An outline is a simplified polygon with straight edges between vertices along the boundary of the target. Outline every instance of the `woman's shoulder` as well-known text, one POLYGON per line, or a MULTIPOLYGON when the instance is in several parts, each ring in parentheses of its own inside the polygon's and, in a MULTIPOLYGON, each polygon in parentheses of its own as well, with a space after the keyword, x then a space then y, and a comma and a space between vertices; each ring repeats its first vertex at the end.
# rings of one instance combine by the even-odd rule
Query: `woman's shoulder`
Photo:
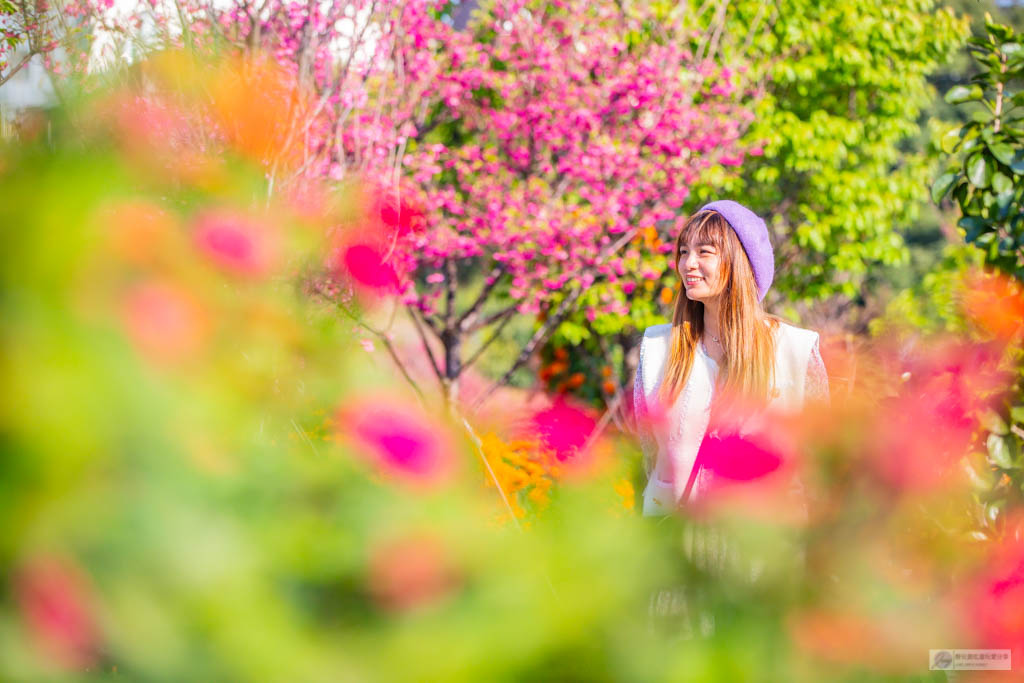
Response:
POLYGON ((804 365, 819 341, 819 333, 813 330, 802 328, 777 318, 776 338, 777 342, 777 353, 790 356, 801 361, 804 365))
POLYGON ((666 323, 649 326, 645 329, 643 334, 643 338, 648 339, 658 339, 666 337, 671 334, 672 327, 671 323, 666 323))
POLYGON ((646 372, 652 372, 661 366, 666 360, 670 344, 672 324, 660 324, 651 326, 645 329, 639 345, 641 362, 644 366, 646 372))
POLYGON ((807 342, 812 342, 817 340, 819 336, 818 332, 813 330, 799 327, 782 319, 777 319, 777 335, 781 338, 787 340, 807 342))

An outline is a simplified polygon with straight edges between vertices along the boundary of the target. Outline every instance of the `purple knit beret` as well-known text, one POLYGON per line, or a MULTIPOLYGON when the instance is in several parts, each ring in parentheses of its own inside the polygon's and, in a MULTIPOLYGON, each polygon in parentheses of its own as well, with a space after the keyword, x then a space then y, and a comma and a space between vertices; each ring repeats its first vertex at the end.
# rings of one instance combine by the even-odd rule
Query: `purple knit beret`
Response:
POLYGON ((774 272, 774 256, 765 222, 749 209, 735 201, 727 200, 721 200, 708 203, 700 211, 709 210, 719 213, 733 229, 740 241, 745 251, 752 269, 759 296, 759 300, 763 300, 773 280, 774 272))

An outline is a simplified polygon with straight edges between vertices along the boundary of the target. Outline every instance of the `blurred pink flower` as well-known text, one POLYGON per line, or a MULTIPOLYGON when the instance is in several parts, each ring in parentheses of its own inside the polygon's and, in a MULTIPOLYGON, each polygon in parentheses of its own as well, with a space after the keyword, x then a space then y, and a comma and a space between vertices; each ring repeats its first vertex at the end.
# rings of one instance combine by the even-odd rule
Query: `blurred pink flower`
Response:
POLYGON ((404 611, 424 607, 435 603, 451 593, 460 581, 441 542, 432 536, 422 535, 412 535, 379 544, 372 548, 369 563, 369 589, 376 603, 387 611, 404 611))
POLYGON ((553 451, 558 461, 564 463, 576 457, 595 429, 596 421, 587 410, 570 404, 565 398, 559 396, 552 406, 533 414, 531 421, 531 426, 544 445, 553 451))
POLYGON ((195 222, 194 241, 200 252, 224 270, 240 275, 249 276, 260 276, 266 274, 272 266, 276 256, 274 246, 266 228, 243 216, 225 211, 203 213, 195 222))
POLYGON ((962 595, 964 612, 978 639, 976 647, 1013 649, 1013 659, 1024 655, 1024 541, 1008 533, 1003 541, 995 544, 976 575, 965 584, 966 588, 962 595))
POLYGON ((417 406, 393 397, 368 398, 361 396, 351 400, 339 409, 337 423, 340 438, 352 446, 355 451, 383 473, 413 484, 426 485, 437 484, 452 475, 456 460, 455 449, 444 426, 427 415, 417 406))
POLYGON ((384 260, 385 254, 376 246, 366 243, 354 243, 342 247, 338 266, 342 273, 349 275, 357 284, 376 293, 389 293, 396 290, 398 282, 394 268, 384 260))
POLYGON ((411 232, 421 231, 425 226, 425 220, 420 209, 411 202, 406 195, 399 198, 395 192, 380 191, 377 196, 375 205, 377 217, 389 231, 403 237, 411 232))
POLYGON ((953 344, 920 350, 911 364, 907 365, 907 379, 897 396, 885 400, 869 448, 877 472, 887 484, 897 489, 912 491, 928 491, 959 481, 964 474, 957 464, 970 447, 976 424, 975 415, 990 402, 1004 380, 997 368, 997 356, 984 346, 953 344))
POLYGON ((733 481, 749 481, 762 478, 779 469, 782 463, 780 455, 757 441, 752 437, 745 437, 738 434, 728 434, 721 437, 707 435, 700 447, 700 456, 705 466, 717 477, 733 481))
POLYGON ((148 282, 134 287, 124 298, 121 308, 122 323, 129 336, 144 355, 156 361, 176 361, 185 359, 199 351, 206 339, 208 330, 207 318, 201 307, 187 291, 175 284, 160 282, 148 282))
POLYGON ((50 656, 55 664, 67 669, 84 669, 93 663, 97 636, 95 626, 89 613, 87 584, 80 570, 68 562, 50 557, 38 557, 31 560, 16 572, 13 583, 14 593, 24 619, 40 648, 50 656))

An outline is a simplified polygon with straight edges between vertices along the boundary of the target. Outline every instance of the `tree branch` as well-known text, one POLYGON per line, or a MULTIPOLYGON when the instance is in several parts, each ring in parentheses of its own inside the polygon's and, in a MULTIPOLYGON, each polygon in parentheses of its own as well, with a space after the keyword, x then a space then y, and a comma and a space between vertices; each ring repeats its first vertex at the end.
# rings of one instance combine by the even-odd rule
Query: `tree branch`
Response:
POLYGON ((429 341, 423 328, 423 323, 430 325, 429 321, 421 321, 415 309, 408 305, 406 309, 413 321, 427 356, 438 380, 443 384, 444 376, 429 345, 429 341))
POLYGON ((463 365, 463 369, 467 368, 475 362, 483 352, 487 348, 496 340, 512 318, 515 311, 515 307, 511 307, 501 312, 503 317, 499 325, 490 338, 479 347, 463 365))
POLYGON ((478 322, 467 330, 469 332, 474 332, 489 326, 502 319, 506 316, 516 311, 517 306, 514 304, 501 310, 491 314, 477 321, 478 322))
POLYGON ((38 52, 31 50, 16 66, 5 75, 0 77, 0 87, 8 81, 24 67, 38 52))
POLYGON ((499 264, 492 269, 488 275, 489 282, 485 281, 485 285, 476 299, 466 312, 461 315, 456 322, 456 327, 463 331, 479 328, 474 328, 475 318, 478 312, 485 302, 487 298, 496 286, 500 278, 504 273, 504 267, 499 264))
POLYGON ((384 332, 377 330, 364 322, 350 311, 339 301, 325 294, 317 285, 313 285, 313 291, 326 301, 335 305, 339 311, 351 320, 359 327, 374 335, 381 341, 403 376, 417 394, 421 404, 425 404, 425 396, 416 382, 411 376, 389 338, 384 332))
MULTIPOLYGON (((530 339, 508 371, 496 382, 492 384, 474 404, 473 410, 477 411, 491 394, 500 386, 506 383, 513 373, 526 362, 532 353, 565 318, 571 310, 571 305, 575 303, 583 292, 583 288, 579 288, 574 291, 561 302, 554 313, 549 315, 543 324, 530 339)), ((595 264, 581 271, 581 275, 593 272, 597 268, 596 263, 602 263, 628 243, 637 234, 638 228, 632 228, 626 232, 595 259, 595 264)))
POLYGON ((531 338, 523 348, 513 364, 500 379, 493 383, 474 403, 473 410, 475 413, 497 388, 507 383, 513 373, 526 363, 535 350, 564 319, 584 289, 578 288, 561 301, 556 309, 535 332, 531 338))

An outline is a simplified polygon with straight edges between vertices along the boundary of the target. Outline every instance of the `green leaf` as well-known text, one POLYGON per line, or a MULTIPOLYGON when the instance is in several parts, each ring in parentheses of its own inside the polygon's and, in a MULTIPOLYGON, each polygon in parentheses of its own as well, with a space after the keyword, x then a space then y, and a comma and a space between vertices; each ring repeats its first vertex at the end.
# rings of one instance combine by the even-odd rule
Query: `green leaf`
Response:
POLYGON ((1000 415, 995 410, 988 410, 982 415, 980 420, 982 427, 993 434, 1002 435, 1009 433, 1009 427, 1000 415))
POLYGON ((1014 158, 1009 165, 1013 172, 1018 175, 1024 174, 1024 151, 1020 151, 1015 154, 1014 158))
POLYGON ((989 185, 988 165, 984 155, 979 154, 973 157, 968 161, 967 170, 968 180, 976 187, 983 188, 989 185))
POLYGON ((995 192, 1000 195, 1013 191, 1013 184, 1011 179, 1007 176, 1000 172, 996 172, 993 176, 992 181, 992 187, 995 192))
POLYGON ((1010 415, 1012 422, 1017 423, 1024 423, 1024 405, 1013 405, 1010 410, 1010 415))
POLYGON ((978 216, 965 216, 958 221, 957 225, 965 230, 965 241, 969 243, 974 243, 983 234, 988 230, 988 222, 984 219, 978 216))
POLYGON ((1014 148, 1005 143, 1000 143, 998 142, 989 146, 989 150, 996 159, 1002 163, 1008 166, 1012 163, 1014 156, 1014 148))
POLYGON ((1000 42, 1009 40, 1013 35, 1013 29, 1008 26, 994 22, 989 14, 986 11, 985 18, 985 26, 987 31, 995 40, 1000 42))
POLYGON ((979 453, 975 453, 970 456, 963 459, 961 462, 965 472, 973 485, 977 490, 986 491, 992 488, 997 482, 995 474, 989 466, 984 456, 979 453))
POLYGON ((1024 46, 1016 42, 1010 42, 1000 45, 1000 51, 1008 57, 1015 57, 1024 54, 1024 46))
POLYGON ((942 136, 940 143, 941 149, 947 154, 953 154, 964 136, 963 129, 961 128, 954 128, 942 136))
POLYGON ((965 102, 981 100, 983 97, 983 92, 982 88, 976 85, 972 86, 957 85, 950 89, 945 96, 945 101, 950 104, 960 104, 965 102))
POLYGON ((1006 469, 1012 469, 1014 464, 1010 456, 1010 451, 1007 445, 1004 437, 997 434, 990 434, 986 441, 986 445, 988 452, 990 461, 999 467, 1006 469))
POLYGON ((959 173, 946 173, 937 178, 933 184, 931 190, 932 201, 938 204, 949 191, 959 178, 959 173))

